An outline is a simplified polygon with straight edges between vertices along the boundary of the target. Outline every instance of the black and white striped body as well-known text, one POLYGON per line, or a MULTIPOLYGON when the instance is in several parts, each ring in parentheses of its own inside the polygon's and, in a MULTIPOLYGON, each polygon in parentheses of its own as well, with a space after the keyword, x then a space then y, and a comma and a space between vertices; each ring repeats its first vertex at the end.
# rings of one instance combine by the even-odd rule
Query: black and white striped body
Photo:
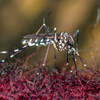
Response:
POLYGON ((37 39, 34 39, 30 38, 32 39, 27 40, 29 39, 22 40, 22 44, 24 45, 35 46, 47 46, 48 44, 52 44, 52 41, 49 41, 52 39, 48 38, 40 39, 40 40, 36 38, 37 39))
POLYGON ((23 37, 27 39, 23 39, 22 42, 23 45, 36 46, 47 46, 49 44, 53 44, 54 48, 59 51, 61 52, 67 49, 68 46, 69 50, 69 54, 71 51, 71 49, 74 45, 74 41, 71 35, 66 32, 63 32, 57 35, 59 36, 55 39, 55 36, 50 34, 51 35, 47 35, 45 38, 41 39, 38 39, 44 35, 45 34, 30 35, 24 36, 26 37, 23 37))

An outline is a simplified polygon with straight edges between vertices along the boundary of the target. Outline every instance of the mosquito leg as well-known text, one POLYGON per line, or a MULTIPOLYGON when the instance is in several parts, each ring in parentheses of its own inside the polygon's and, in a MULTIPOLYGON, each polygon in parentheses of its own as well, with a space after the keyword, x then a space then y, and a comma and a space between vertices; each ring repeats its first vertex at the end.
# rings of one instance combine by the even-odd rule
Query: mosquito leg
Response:
MULTIPOLYGON (((18 59, 18 55, 15 55, 15 58, 18 59)), ((19 48, 18 52, 20 50, 19 48)), ((15 53, 14 51, 13 53, 15 53)))
POLYGON ((77 30, 72 37, 73 39, 79 32, 79 30, 77 30))
POLYGON ((85 68, 86 66, 86 69, 91 71, 92 73, 96 73, 94 71, 90 70, 87 66, 83 61, 78 52, 76 52, 76 56, 77 55, 84 66, 85 68))
POLYGON ((42 25, 36 33, 37 35, 43 27, 45 25, 42 25))
POLYGON ((72 73, 72 71, 70 67, 69 68, 68 56, 68 48, 67 46, 66 58, 66 64, 68 67, 71 73, 72 73))
POLYGON ((49 31, 47 27, 45 23, 44 26, 47 32, 49 32, 49 31))
MULTIPOLYGON (((19 50, 24 49, 24 47, 21 48, 20 49, 10 50, 10 51, 0 51, 0 53, 4 54, 9 53, 10 56, 10 53, 15 53, 15 52, 18 52, 19 50)), ((9 56, 9 57, 11 57, 9 56)), ((29 47, 29 46, 28 46, 29 47)))
POLYGON ((68 57, 68 48, 67 46, 66 58, 66 64, 68 67, 70 71, 71 73, 72 71, 70 67, 69 68, 68 57))
POLYGON ((21 49, 14 49, 16 50, 4 51, 0 51, 0 53, 4 53, 2 54, 6 53, 9 53, 9 55, 12 51, 12 53, 17 52, 21 49))
POLYGON ((66 57, 66 64, 68 67, 72 75, 73 79, 75 79, 75 78, 70 67, 69 68, 68 56, 68 47, 67 45, 66 57))
POLYGON ((55 69, 57 69, 56 62, 56 49, 54 47, 54 65, 55 69))
MULTIPOLYGON (((50 46, 50 44, 49 44, 47 49, 45 57, 42 65, 40 69, 36 74, 34 79, 36 79, 39 74, 41 73, 43 66, 45 66, 45 64, 49 50, 50 46)), ((33 81, 34 81, 34 80, 33 79, 33 81)))
POLYGON ((69 66, 68 59, 68 45, 67 47, 66 58, 66 65, 68 66, 71 72, 71 70, 69 66))
POLYGON ((45 63, 47 58, 48 52, 49 52, 50 44, 49 44, 47 49, 45 57, 42 65, 45 66, 45 63))
POLYGON ((75 66, 76 72, 76 76, 77 74, 77 68, 75 60, 75 57, 73 53, 73 61, 75 66))
POLYGON ((47 27, 45 23, 46 16, 47 18, 51 13, 50 11, 50 13, 46 15, 43 19, 43 25, 48 33, 49 32, 50 32, 47 27))
POLYGON ((20 50, 15 53, 11 55, 9 55, 11 56, 1 61, 0 63, 3 63, 9 59, 11 59, 12 58, 24 49, 28 48, 30 46, 26 46, 22 47, 21 49, 18 49, 20 50))
MULTIPOLYGON (((11 54, 11 53, 9 51, 8 56, 9 58, 11 54)), ((11 59, 10 60, 11 62, 11 59)))
POLYGON ((20 50, 14 54, 10 55, 11 56, 1 61, 0 63, 3 63, 9 59, 11 59, 12 58, 20 52, 23 50, 20 50))
POLYGON ((46 30, 48 33, 49 31, 45 23, 45 18, 43 18, 43 24, 36 33, 37 35, 44 26, 46 30))
MULTIPOLYGON (((56 62, 56 49, 54 47, 54 65, 55 69, 57 69, 56 62)), ((55 27, 54 30, 55 38, 54 39, 56 43, 58 42, 57 37, 56 31, 57 31, 55 27)), ((56 46, 57 48, 57 45, 56 46)))
POLYGON ((76 38, 76 51, 78 52, 79 51, 78 48, 78 41, 79 33, 78 31, 76 38))

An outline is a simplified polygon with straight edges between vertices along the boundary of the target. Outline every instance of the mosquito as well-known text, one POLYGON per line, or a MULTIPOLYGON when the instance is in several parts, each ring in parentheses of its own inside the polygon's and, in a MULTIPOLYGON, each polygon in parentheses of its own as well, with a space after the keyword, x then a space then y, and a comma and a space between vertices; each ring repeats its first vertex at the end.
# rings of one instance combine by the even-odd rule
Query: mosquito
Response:
POLYGON ((0 63, 2 63, 6 61, 11 58, 12 58, 24 49, 29 48, 27 47, 38 46, 46 46, 48 45, 47 49, 43 62, 42 66, 38 72, 37 75, 39 75, 43 67, 44 66, 45 66, 46 61, 49 50, 51 44, 53 44, 54 48, 54 67, 57 68, 56 65, 56 50, 60 52, 66 51, 66 64, 70 70, 71 74, 72 72, 72 71, 69 66, 68 55, 72 55, 73 57, 73 61, 75 66, 76 72, 76 76, 77 74, 77 68, 75 60, 75 55, 77 55, 82 63, 84 67, 86 67, 89 71, 89 69, 86 64, 80 56, 78 50, 79 52, 78 47, 78 42, 79 30, 76 31, 72 37, 69 33, 65 32, 57 33, 57 31, 56 27, 50 30, 48 28, 46 24, 45 23, 45 19, 49 14, 44 18, 43 19, 43 23, 42 25, 36 33, 36 34, 27 35, 23 37, 25 39, 22 39, 22 45, 25 45, 22 48, 10 51, 4 51, 0 52, 0 53, 4 53, 17 52, 15 53, 9 57, 1 61, 0 63), (45 34, 39 34, 39 33, 43 27, 45 28, 46 32, 45 34), (74 39, 75 35, 77 39, 76 40, 76 50, 74 47, 75 44, 74 39))

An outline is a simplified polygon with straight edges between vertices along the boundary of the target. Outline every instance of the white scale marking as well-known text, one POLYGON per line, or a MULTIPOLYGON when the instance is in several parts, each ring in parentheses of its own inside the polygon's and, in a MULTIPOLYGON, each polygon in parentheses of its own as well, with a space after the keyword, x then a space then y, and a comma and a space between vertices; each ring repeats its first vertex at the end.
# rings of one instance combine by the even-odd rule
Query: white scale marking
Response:
POLYGON ((38 39, 36 39, 35 42, 38 42, 38 39))
POLYGON ((43 42, 43 39, 41 39, 41 42, 43 42))
POLYGON ((24 46, 25 43, 26 45, 27 40, 25 40, 22 42, 24 46))
POLYGON ((59 44, 62 44, 62 41, 60 39, 59 44))
POLYGON ((61 34, 62 37, 63 33, 63 31, 61 34))
POLYGON ((63 44, 62 42, 62 46, 65 46, 64 42, 63 44))
POLYGON ((45 64, 42 64, 42 66, 45 66, 45 64))
POLYGON ((60 50, 62 47, 63 46, 59 46, 60 50))
POLYGON ((44 26, 46 26, 45 22, 43 25, 44 26))
POLYGON ((69 53, 73 50, 69 49, 68 53, 69 53))
POLYGON ((72 70, 69 71, 72 73, 72 70))
POLYGON ((12 55, 9 57, 12 58, 14 56, 12 55))
POLYGON ((39 75, 39 72, 36 74, 39 75))
POLYGON ((77 61, 76 57, 75 60, 76 61, 77 61))
POLYGON ((4 61, 6 60, 2 60, 2 64, 4 61))
POLYGON ((70 46, 67 47, 70 48, 70 46))
POLYGON ((27 47, 27 45, 26 45, 21 48, 23 48, 27 47))
POLYGON ((39 44, 36 44, 36 46, 39 46, 39 44))
POLYGON ((7 53, 7 51, 2 51, 2 53, 7 53))
POLYGON ((86 67, 86 64, 83 65, 86 67))
POLYGON ((28 45, 31 46, 35 45, 35 43, 28 42, 28 45))
POLYGON ((46 45, 50 43, 51 42, 46 42, 46 45))
POLYGON ((43 46, 47 45, 44 43, 40 43, 40 45, 45 45, 43 46))
POLYGON ((56 27, 55 26, 54 31, 56 31, 56 27))
POLYGON ((48 42, 49 40, 50 39, 45 40, 48 42))
POLYGON ((68 65, 69 65, 69 63, 65 63, 68 65))
POLYGON ((15 52, 20 51, 18 50, 20 49, 16 49, 16 50, 13 51, 15 52))

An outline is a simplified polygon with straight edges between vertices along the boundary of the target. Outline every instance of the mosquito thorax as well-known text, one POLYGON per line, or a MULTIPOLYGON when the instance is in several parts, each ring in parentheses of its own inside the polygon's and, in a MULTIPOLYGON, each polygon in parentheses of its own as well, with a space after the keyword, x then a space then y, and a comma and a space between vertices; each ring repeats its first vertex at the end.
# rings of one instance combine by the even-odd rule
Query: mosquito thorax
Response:
POLYGON ((60 34, 60 41, 61 41, 61 43, 67 43, 68 45, 73 46, 74 45, 74 40, 70 34, 66 32, 63 32, 60 34), (68 42, 68 43, 67 43, 68 42))

